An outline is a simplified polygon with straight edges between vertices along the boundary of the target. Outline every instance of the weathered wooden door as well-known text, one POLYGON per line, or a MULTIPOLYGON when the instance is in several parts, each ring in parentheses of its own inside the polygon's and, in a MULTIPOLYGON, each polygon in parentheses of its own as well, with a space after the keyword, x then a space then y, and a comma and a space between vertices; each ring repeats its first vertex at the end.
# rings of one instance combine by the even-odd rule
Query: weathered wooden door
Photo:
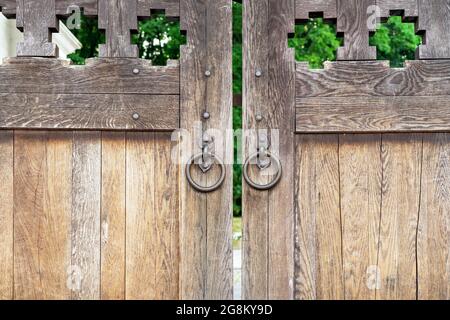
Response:
MULTIPOLYGON (((274 188, 261 191, 244 184, 244 298, 302 299, 450 299, 450 81, 450 0, 404 0, 244 0, 244 121, 247 129, 259 129, 260 143, 268 140, 263 136, 264 128, 273 131, 271 144, 265 144, 272 156, 272 166, 277 167, 276 158, 280 158, 284 176, 274 188), (337 53, 338 61, 326 64, 324 70, 310 70, 307 64, 294 62, 294 52, 288 48, 287 35, 293 32, 295 20, 304 20, 317 13, 337 21, 337 31, 344 35, 344 43, 337 53), (387 18, 393 12, 402 12, 406 18, 417 20, 417 28, 425 39, 418 51, 418 60, 406 62, 404 69, 391 69, 388 62, 376 61, 376 48, 369 46, 369 33, 375 29, 373 16, 387 18)), ((261 188, 276 176, 259 176, 265 170, 249 167, 249 179, 261 188)), ((248 139, 246 156, 256 152, 255 143, 248 139)), ((260 148, 260 157, 269 154, 260 148)))
MULTIPOLYGON (((172 132, 181 128, 192 134, 198 121, 203 131, 213 128, 222 133, 231 127, 231 0, 93 0, 71 1, 45 0, 21 0, 17 1, 0 1, 0 7, 5 15, 17 18, 17 26, 24 31, 24 41, 18 45, 18 57, 7 59, 0 69, 0 299, 217 299, 232 298, 231 231, 231 174, 229 165, 220 191, 206 194, 195 191, 186 181, 184 164, 177 161, 184 151, 172 137, 172 132), (79 5, 87 15, 98 16, 100 29, 105 31, 107 42, 99 47, 99 58, 89 60, 85 66, 74 66, 57 59, 57 47, 50 42, 49 33, 58 27, 58 19, 66 14, 69 5, 79 5), (153 9, 164 10, 167 16, 180 17, 182 29, 187 33, 187 43, 182 49, 180 62, 172 61, 162 68, 138 58, 138 46, 131 44, 131 32, 136 31, 138 18, 149 18, 153 9)), ((216 173, 203 175, 195 172, 198 183, 208 183, 216 173)), ((192 154, 201 151, 201 140, 193 142, 192 154)), ((216 147, 222 159, 233 149, 216 147)))

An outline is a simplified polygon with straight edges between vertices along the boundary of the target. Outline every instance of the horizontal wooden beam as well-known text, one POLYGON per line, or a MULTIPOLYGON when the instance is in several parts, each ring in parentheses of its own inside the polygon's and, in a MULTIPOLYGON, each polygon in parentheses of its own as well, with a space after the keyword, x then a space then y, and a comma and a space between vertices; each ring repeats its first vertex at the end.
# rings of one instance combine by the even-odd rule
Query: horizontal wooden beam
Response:
POLYGON ((0 98, 0 129, 59 129, 114 130, 171 131, 179 128, 179 95, 145 95, 135 94, 131 95, 121 94, 9 94, 1 93, 0 98))
POLYGON ((324 69, 313 70, 305 63, 297 63, 296 82, 296 97, 341 97, 364 96, 417 96, 450 95, 450 60, 424 60, 422 61, 407 61, 404 68, 390 68, 389 62, 385 61, 330 62, 326 63, 324 69))
POLYGON ((0 65, 0 93, 26 93, 81 94, 115 93, 130 94, 134 93, 141 94, 165 94, 178 95, 180 91, 179 72, 179 65, 172 62, 167 66, 152 66, 148 60, 138 59, 120 59, 116 58, 108 59, 89 59, 84 66, 75 66, 66 61, 57 59, 39 58, 9 58, 4 60, 4 64, 0 65))
POLYGON ((396 132, 450 132, 450 96, 408 96, 386 97, 355 96, 347 97, 296 98, 296 133, 373 133, 396 132))
MULTIPOLYGON (((179 6, 180 8, 179 0, 137 0, 137 15, 140 17, 150 17, 151 13, 151 10, 164 10, 166 15, 170 17, 179 17, 179 6)), ((76 5, 83 9, 84 14, 88 16, 98 16, 98 0, 55 0, 56 14, 60 16, 64 16, 68 14, 67 9, 72 6, 76 5)), ((16 13, 16 0, 0 0, 0 7, 4 12, 5 15, 9 17, 14 17, 16 13)))

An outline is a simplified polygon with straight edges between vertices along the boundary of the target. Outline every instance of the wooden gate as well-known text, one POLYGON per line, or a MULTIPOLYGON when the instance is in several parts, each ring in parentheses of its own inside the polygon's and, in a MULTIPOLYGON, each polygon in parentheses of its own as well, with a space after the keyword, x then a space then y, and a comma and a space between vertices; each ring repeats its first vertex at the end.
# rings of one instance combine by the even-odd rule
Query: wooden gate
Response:
MULTIPOLYGON (((231 127, 231 0, 74 0, 5 0, 0 2, 0 8, 7 17, 17 17, 17 26, 24 32, 24 41, 17 46, 18 58, 8 58, 0 68, 0 244, 0 299, 217 299, 232 298, 231 207, 231 174, 229 166, 221 192, 199 194, 186 182, 184 166, 175 161, 181 151, 171 137, 171 133, 180 127, 194 134, 194 122, 200 122, 203 130, 211 128, 225 131, 231 127), (99 47, 100 58, 90 59, 85 66, 74 66, 57 59, 57 47, 50 42, 49 33, 57 30, 58 18, 66 16, 69 5, 79 5, 87 15, 99 17, 99 28, 106 32, 106 43, 99 47), (182 49, 180 62, 172 61, 162 68, 138 58, 138 48, 131 43, 131 32, 138 31, 137 19, 149 18, 152 10, 164 10, 167 16, 181 18, 181 28, 187 33, 187 43, 182 49), (210 116, 202 118, 206 110, 210 116)), ((208 183, 215 176, 196 174, 200 182, 208 183)), ((195 141, 194 153, 201 152, 201 145, 195 141)))
MULTIPOLYGON (((268 191, 258 191, 244 184, 244 298, 297 299, 450 299, 450 133, 450 0, 244 0, 244 124, 247 129, 278 130, 279 144, 271 144, 273 159, 278 156, 283 167, 283 178, 276 187, 268 191), (337 31, 344 35, 344 43, 337 53, 338 61, 326 64, 324 70, 310 70, 307 64, 294 62, 294 52, 288 48, 287 35, 294 32, 295 21, 307 20, 313 13, 337 21, 337 31), (418 51, 418 60, 406 62, 404 69, 391 69, 388 62, 376 61, 376 48, 369 46, 369 35, 376 27, 369 22, 375 13, 380 19, 399 12, 410 20, 414 19, 424 40, 418 51)), ((250 178, 263 185, 271 178, 257 176, 259 170, 249 168, 250 178)), ((249 138, 246 155, 257 151, 249 138)))

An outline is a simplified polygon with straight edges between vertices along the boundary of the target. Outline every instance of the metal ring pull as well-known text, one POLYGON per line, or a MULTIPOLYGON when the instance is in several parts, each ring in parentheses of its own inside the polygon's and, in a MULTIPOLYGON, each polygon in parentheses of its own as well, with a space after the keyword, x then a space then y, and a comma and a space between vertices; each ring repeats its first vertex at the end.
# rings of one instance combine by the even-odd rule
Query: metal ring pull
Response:
MULTIPOLYGON (((191 172, 192 165, 201 159, 203 161, 204 156, 203 153, 191 157, 186 166, 186 176, 188 181, 193 188, 197 191, 204 193, 209 193, 215 191, 221 187, 225 179, 226 173, 226 169, 224 164, 221 159, 214 155, 210 155, 214 160, 220 167, 221 173, 220 177, 216 183, 208 187, 199 185, 192 177, 191 172)), ((203 173, 207 173, 212 167, 212 165, 207 166, 209 167, 203 168, 201 167, 203 173)))
MULTIPOLYGON (((244 165, 243 172, 244 178, 248 185, 257 190, 264 191, 269 190, 273 188, 278 184, 281 179, 282 175, 282 165, 280 159, 274 155, 273 155, 267 150, 265 155, 271 159, 271 165, 275 164, 276 166, 277 173, 274 179, 270 183, 263 185, 256 183, 249 177, 248 170, 251 163, 255 160, 257 161, 259 158, 259 151, 248 158, 244 165)), ((261 170, 265 168, 260 168, 261 170)))

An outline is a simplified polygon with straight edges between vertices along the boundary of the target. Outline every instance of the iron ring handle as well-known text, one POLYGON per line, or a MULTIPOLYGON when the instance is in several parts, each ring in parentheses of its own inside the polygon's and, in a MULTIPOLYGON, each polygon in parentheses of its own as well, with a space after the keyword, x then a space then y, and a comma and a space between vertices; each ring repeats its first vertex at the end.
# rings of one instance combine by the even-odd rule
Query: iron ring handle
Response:
POLYGON ((280 159, 274 155, 270 153, 267 154, 268 157, 270 157, 277 168, 277 173, 275 177, 270 183, 263 185, 256 183, 249 177, 248 170, 250 165, 252 161, 257 159, 258 157, 258 153, 254 154, 248 158, 244 165, 243 172, 244 178, 248 185, 257 190, 264 191, 266 191, 271 189, 275 187, 280 181, 282 177, 282 165, 280 159))
POLYGON ((186 176, 189 183, 196 191, 203 193, 209 193, 215 191, 221 187, 225 179, 226 173, 226 169, 224 164, 222 160, 216 156, 214 156, 215 162, 220 166, 221 174, 219 179, 214 185, 207 187, 199 185, 192 177, 191 172, 192 165, 203 157, 202 153, 192 156, 188 162, 186 166, 186 176))

